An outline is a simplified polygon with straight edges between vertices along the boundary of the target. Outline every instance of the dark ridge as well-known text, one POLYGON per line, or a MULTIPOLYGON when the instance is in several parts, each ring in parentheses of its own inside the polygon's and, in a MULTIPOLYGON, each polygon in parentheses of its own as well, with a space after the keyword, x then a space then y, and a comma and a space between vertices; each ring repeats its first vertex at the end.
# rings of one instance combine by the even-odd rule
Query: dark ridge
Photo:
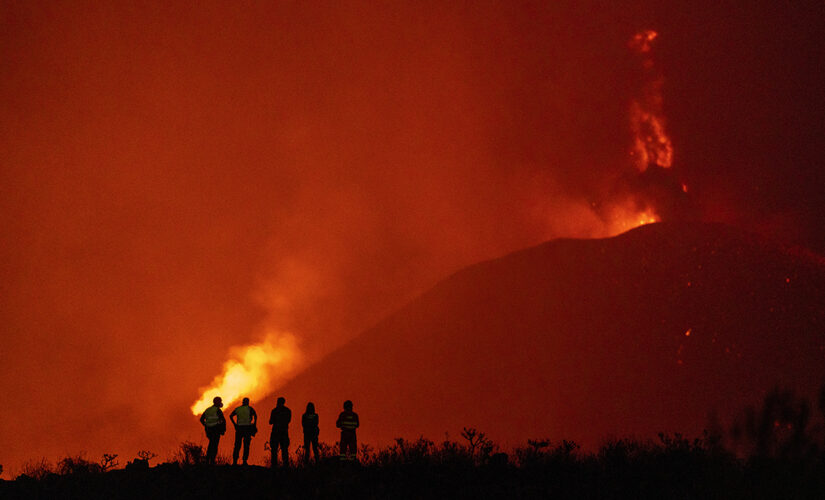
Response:
POLYGON ((789 249, 755 235, 721 224, 683 222, 650 224, 613 238, 593 240, 557 239, 461 270, 304 372, 277 392, 299 407, 312 399, 322 415, 322 435, 335 436, 331 425, 343 399, 353 399, 363 422, 360 439, 384 444, 396 436, 457 434, 465 424, 476 426, 501 443, 515 445, 535 436, 574 439, 591 447, 607 436, 650 435, 663 431, 699 434, 713 416, 727 423, 736 411, 757 401, 776 385, 812 395, 825 378, 825 310, 825 269, 816 255, 789 249))

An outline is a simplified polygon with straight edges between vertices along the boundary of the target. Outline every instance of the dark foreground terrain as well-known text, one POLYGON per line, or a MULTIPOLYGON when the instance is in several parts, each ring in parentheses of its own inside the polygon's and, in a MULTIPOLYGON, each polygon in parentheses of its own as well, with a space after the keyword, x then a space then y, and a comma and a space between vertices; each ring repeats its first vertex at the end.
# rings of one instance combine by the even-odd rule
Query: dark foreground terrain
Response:
POLYGON ((328 456, 320 464, 273 470, 259 466, 207 465, 189 462, 192 456, 151 467, 139 460, 122 469, 104 472, 86 462, 71 461, 72 469, 59 472, 38 471, 39 478, 22 475, 15 480, 0 482, 0 498, 409 498, 819 498, 825 498, 825 457, 817 447, 788 445, 770 450, 772 455, 738 459, 708 438, 693 440, 661 435, 658 442, 612 441, 594 453, 581 453, 573 443, 534 441, 508 454, 496 453, 490 442, 476 439, 476 446, 449 442, 437 444, 422 438, 416 441, 397 440, 392 447, 363 455, 361 464, 341 462, 328 456))

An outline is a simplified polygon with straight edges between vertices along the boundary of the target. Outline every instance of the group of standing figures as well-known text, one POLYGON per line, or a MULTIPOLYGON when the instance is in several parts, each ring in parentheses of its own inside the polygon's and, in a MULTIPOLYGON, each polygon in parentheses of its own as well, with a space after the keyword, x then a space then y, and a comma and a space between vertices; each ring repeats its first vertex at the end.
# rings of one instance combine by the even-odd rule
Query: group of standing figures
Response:
MULTIPOLYGON (((249 404, 249 398, 243 398, 242 404, 231 412, 229 418, 235 429, 235 436, 233 452, 233 465, 237 465, 241 447, 243 445, 242 464, 247 465, 251 440, 257 433, 257 413, 249 404)), ((269 423, 272 427, 270 438, 271 463, 274 468, 278 463, 277 455, 280 449, 282 465, 289 466, 289 426, 293 412, 285 405, 285 398, 279 396, 275 408, 271 411, 269 423)), ((206 454, 206 463, 215 464, 220 438, 226 431, 226 420, 221 409, 223 405, 221 397, 215 397, 212 405, 204 411, 200 418, 209 442, 206 454)), ((336 427, 342 429, 339 445, 339 455, 341 460, 350 461, 356 460, 357 441, 356 430, 359 426, 359 417, 352 409, 354 404, 348 400, 343 403, 343 409, 336 422, 336 427)), ((309 402, 301 419, 304 441, 304 462, 308 464, 311 450, 315 461, 319 460, 318 454, 319 418, 313 402, 309 402)))

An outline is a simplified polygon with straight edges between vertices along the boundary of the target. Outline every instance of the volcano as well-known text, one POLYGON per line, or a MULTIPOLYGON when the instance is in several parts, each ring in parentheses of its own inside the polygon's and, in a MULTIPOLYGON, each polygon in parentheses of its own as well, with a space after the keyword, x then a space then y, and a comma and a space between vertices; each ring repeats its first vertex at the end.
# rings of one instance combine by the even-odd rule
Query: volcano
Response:
POLYGON ((464 426, 474 426, 502 445, 520 445, 528 438, 573 439, 587 447, 613 436, 651 437, 658 432, 700 433, 714 416, 724 422, 777 386, 811 396, 825 380, 825 263, 816 255, 782 246, 728 226, 693 222, 649 224, 610 239, 558 239, 460 270, 298 376, 279 390, 298 415, 306 401, 314 401, 321 415, 322 440, 335 441, 334 419, 344 399, 352 399, 363 423, 358 439, 377 445, 398 437, 455 438, 464 426))

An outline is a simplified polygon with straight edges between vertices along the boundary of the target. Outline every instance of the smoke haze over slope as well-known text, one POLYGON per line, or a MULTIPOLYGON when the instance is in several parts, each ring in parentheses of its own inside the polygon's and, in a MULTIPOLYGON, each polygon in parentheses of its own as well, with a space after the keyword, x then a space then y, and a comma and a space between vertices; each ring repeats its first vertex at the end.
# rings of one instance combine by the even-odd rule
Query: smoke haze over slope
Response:
POLYGON ((698 217, 735 222, 820 249, 825 248, 821 219, 823 107, 821 9, 800 4, 783 10, 714 2, 603 4, 552 2, 371 4, 242 3, 232 8, 209 2, 194 10, 180 5, 7 2, 0 7, 0 265, 1 300, 0 403, 20 414, 0 430, 0 464, 79 450, 130 452, 147 447, 162 453, 180 439, 201 435, 187 408, 219 371, 231 346, 258 341, 270 327, 296 334, 309 361, 344 343, 444 275, 460 267, 557 236, 599 236, 603 225, 591 206, 605 202, 629 167, 628 105, 643 83, 625 42, 640 29, 658 29, 657 61, 664 76, 665 111, 675 147, 674 169, 690 185, 698 217))
POLYGON ((722 225, 691 223, 650 224, 610 239, 556 240, 462 269, 284 386, 277 395, 294 399, 311 398, 323 416, 323 439, 335 440, 334 418, 345 398, 354 400, 362 422, 360 439, 388 444, 397 436, 459 436, 463 426, 481 429, 498 442, 516 447, 532 438, 571 439, 592 449, 607 437, 653 438, 659 431, 697 437, 715 420, 726 429, 747 405, 757 404, 775 385, 815 399, 825 378, 825 313, 820 306, 825 295, 825 262, 790 252, 760 238, 722 225))

